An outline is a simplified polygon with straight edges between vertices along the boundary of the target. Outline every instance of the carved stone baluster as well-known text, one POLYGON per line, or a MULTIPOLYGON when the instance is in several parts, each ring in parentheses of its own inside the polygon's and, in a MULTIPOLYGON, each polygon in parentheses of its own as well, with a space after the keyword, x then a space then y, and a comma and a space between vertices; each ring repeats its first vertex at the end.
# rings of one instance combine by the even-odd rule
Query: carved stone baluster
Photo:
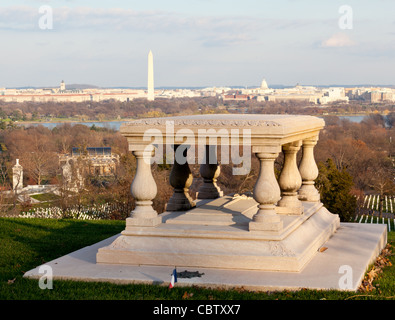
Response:
POLYGON ((206 145, 205 154, 205 162, 200 165, 200 174, 203 179, 203 184, 199 189, 197 195, 197 199, 215 199, 223 196, 223 191, 218 187, 216 183, 217 179, 220 174, 220 166, 218 165, 216 151, 216 146, 212 146, 206 145))
POLYGON ((303 153, 301 162, 299 166, 299 171, 301 175, 302 179, 302 186, 299 191, 299 199, 303 201, 318 202, 320 201, 320 195, 318 191, 314 186, 315 182, 314 181, 318 176, 319 173, 317 165, 314 158, 314 148, 318 141, 318 137, 313 137, 309 139, 303 140, 303 148, 302 146, 303 153))
POLYGON ((280 217, 276 212, 275 207, 280 198, 280 189, 274 173, 274 160, 278 157, 278 153, 255 153, 260 162, 260 171, 254 188, 253 195, 254 199, 258 202, 258 210, 249 224, 249 230, 264 231, 280 231, 283 227, 283 223, 280 217))
POLYGON ((150 151, 146 150, 140 151, 133 151, 134 156, 136 157, 137 165, 135 176, 131 186, 131 192, 135 200, 136 205, 129 218, 126 218, 127 226, 150 227, 156 226, 161 223, 162 219, 152 207, 152 201, 155 197, 157 193, 157 187, 151 171, 151 165, 150 161, 154 151, 151 149, 150 151))
POLYGON ((173 166, 171 171, 169 180, 171 185, 174 189, 174 193, 167 204, 166 211, 183 211, 188 210, 196 206, 193 200, 190 196, 188 192, 193 180, 193 177, 187 161, 186 160, 186 154, 189 147, 184 145, 185 149, 182 153, 182 157, 180 152, 176 152, 180 145, 175 145, 174 148, 175 154, 175 158, 173 166))
POLYGON ((300 150, 301 145, 301 141, 298 141, 284 145, 282 148, 284 155, 284 163, 283 168, 278 181, 280 186, 281 192, 281 199, 278 203, 277 213, 281 213, 290 214, 294 214, 298 215, 303 213, 303 206, 301 202, 298 197, 298 191, 302 184, 302 179, 297 166, 296 156, 298 151, 300 150))

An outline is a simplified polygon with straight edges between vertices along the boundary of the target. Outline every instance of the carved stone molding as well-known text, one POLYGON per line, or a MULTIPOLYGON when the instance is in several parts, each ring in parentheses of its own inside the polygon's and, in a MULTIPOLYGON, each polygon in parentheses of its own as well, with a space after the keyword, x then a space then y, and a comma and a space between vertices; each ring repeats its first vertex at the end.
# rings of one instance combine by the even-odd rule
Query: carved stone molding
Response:
POLYGON ((140 125, 164 126, 168 123, 171 122, 176 126, 222 126, 241 127, 245 126, 266 127, 275 127, 282 125, 274 121, 252 120, 239 120, 231 119, 227 120, 223 119, 219 120, 213 119, 212 120, 206 119, 199 120, 195 119, 171 119, 162 118, 160 119, 145 119, 135 120, 128 123, 129 126, 142 126, 140 125))

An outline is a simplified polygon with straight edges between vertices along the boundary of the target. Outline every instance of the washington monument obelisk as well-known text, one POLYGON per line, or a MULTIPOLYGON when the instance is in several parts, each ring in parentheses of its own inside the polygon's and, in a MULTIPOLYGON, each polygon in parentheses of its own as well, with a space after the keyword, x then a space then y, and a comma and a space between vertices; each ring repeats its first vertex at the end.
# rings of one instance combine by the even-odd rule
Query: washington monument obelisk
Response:
POLYGON ((151 49, 148 55, 148 95, 147 99, 150 101, 153 101, 154 99, 154 79, 153 60, 153 55, 151 49))

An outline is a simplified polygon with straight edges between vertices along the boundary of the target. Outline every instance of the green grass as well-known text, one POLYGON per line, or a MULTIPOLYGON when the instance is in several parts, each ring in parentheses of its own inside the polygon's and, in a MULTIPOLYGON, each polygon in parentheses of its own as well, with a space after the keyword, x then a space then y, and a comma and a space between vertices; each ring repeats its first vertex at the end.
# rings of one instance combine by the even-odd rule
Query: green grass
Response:
POLYGON ((50 201, 58 200, 60 197, 54 194, 50 193, 43 193, 45 194, 41 194, 31 195, 31 197, 39 201, 45 202, 50 201))
MULTIPOLYGON (((107 238, 122 231, 125 226, 125 221, 98 220, 94 221, 8 218, 0 218, 0 300, 158 300, 181 300, 186 298, 190 300, 196 299, 201 300, 302 300, 385 299, 395 296, 395 267, 386 267, 374 284, 379 288, 368 294, 363 294, 352 292, 309 290, 274 292, 251 292, 240 290, 213 290, 195 287, 176 287, 170 291, 166 286, 152 285, 120 285, 108 283, 92 282, 83 282, 59 280, 53 281, 53 290, 40 290, 37 280, 23 278, 24 273, 38 266, 76 250, 107 238)), ((395 242, 395 232, 389 232, 389 242, 395 242)), ((390 260, 395 264, 395 259, 393 255, 390 260)))

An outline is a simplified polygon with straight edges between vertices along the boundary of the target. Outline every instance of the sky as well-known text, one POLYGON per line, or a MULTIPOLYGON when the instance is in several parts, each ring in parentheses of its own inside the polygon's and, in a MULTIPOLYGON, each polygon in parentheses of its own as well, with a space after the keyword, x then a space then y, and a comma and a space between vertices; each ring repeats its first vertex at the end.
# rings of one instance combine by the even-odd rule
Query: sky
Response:
POLYGON ((63 79, 68 84, 88 84, 104 87, 147 87, 147 57, 151 49, 154 57, 155 87, 259 86, 264 78, 269 85, 356 85, 361 84, 384 85, 395 85, 395 1, 391 0, 241 0, 128 0, 0 0, 0 87, 47 86, 58 86, 63 79))

